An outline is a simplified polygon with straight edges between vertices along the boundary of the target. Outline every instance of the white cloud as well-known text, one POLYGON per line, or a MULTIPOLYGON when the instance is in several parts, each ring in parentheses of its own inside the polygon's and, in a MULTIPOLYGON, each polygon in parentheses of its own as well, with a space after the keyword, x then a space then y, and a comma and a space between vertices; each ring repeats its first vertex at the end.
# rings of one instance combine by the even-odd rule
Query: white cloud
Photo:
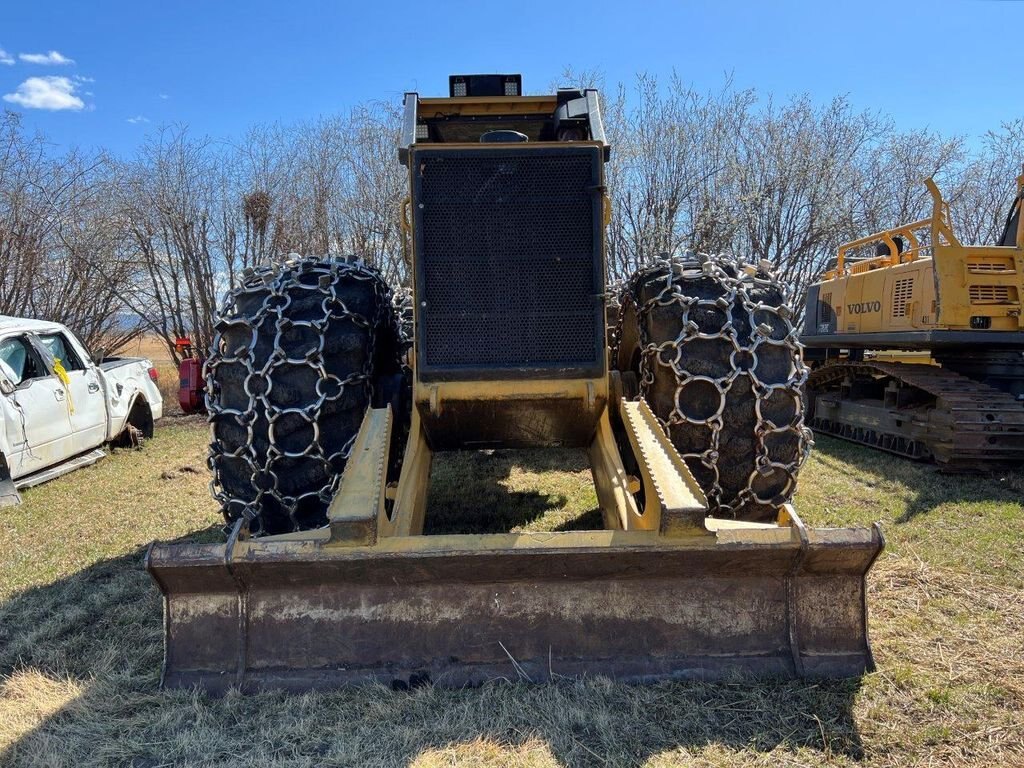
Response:
POLYGON ((126 119, 129 124, 149 123, 150 122, 148 118, 142 115, 137 115, 126 119))
POLYGON ((41 109, 57 111, 62 110, 80 110, 85 106, 83 102, 75 93, 76 85, 69 79, 65 77, 48 76, 50 77, 30 77, 18 86, 15 92, 3 95, 3 99, 8 102, 13 103, 28 109, 41 109))
POLYGON ((5 51, 4 49, 0 48, 0 64, 9 65, 14 65, 15 61, 14 57, 5 51))
POLYGON ((32 64, 49 65, 61 65, 74 64, 74 60, 64 56, 57 51, 52 50, 47 53, 35 53, 27 54, 23 53, 19 54, 19 58, 24 62, 32 64))
POLYGON ((94 83, 95 79, 91 77, 84 76, 78 75, 74 75, 73 78, 76 82, 83 83, 94 83))
POLYGON ((162 100, 167 100, 170 98, 168 94, 164 93, 160 93, 158 97, 162 100))

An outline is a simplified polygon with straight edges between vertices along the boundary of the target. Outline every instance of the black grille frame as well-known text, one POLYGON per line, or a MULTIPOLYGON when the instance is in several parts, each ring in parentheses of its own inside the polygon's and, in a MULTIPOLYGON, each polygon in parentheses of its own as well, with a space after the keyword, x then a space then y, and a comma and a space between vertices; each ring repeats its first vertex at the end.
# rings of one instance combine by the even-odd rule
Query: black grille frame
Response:
POLYGON ((603 377, 606 365, 604 300, 603 159, 600 146, 580 145, 545 147, 519 145, 499 148, 424 148, 414 150, 412 188, 415 267, 416 370, 420 381, 591 378, 603 377))

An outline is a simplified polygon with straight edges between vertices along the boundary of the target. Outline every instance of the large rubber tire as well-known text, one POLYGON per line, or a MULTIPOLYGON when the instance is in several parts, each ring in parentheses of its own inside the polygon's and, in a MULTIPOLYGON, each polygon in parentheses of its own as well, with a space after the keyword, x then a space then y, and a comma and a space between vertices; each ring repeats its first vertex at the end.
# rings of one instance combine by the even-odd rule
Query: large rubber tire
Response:
POLYGON ((807 373, 783 289, 764 264, 751 266, 728 257, 693 254, 659 262, 634 274, 621 295, 620 318, 612 353, 613 368, 636 374, 641 397, 646 400, 707 495, 712 515, 754 521, 770 521, 795 490, 797 475, 811 448, 811 433, 805 426, 801 392, 807 373))
POLYGON ((361 421, 383 378, 398 373, 401 342, 392 307, 390 290, 376 271, 360 263, 334 259, 295 258, 282 265, 251 272, 227 296, 215 322, 216 337, 206 365, 207 405, 212 431, 209 464, 214 476, 210 487, 229 525, 244 516, 253 535, 272 534, 325 525, 326 509, 336 489, 361 421))

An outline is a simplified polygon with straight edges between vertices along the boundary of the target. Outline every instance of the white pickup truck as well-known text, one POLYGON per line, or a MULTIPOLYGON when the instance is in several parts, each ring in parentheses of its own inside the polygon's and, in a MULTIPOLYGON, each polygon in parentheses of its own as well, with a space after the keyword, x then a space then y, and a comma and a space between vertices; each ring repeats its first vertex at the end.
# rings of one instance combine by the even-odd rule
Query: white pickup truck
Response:
POLYGON ((153 434, 153 423, 162 416, 162 397, 156 384, 157 372, 149 360, 141 358, 108 358, 96 364, 80 341, 62 324, 0 315, 0 506, 20 503, 17 488, 34 485, 96 461, 104 455, 100 447, 109 442, 130 444, 153 434))

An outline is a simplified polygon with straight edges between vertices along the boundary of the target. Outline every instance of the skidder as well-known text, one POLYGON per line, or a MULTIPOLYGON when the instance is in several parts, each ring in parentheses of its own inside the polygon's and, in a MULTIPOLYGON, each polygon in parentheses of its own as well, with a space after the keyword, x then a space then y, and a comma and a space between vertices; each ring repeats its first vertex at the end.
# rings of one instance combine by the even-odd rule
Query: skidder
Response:
POLYGON ((764 265, 696 255, 654 262, 626 284, 612 350, 607 345, 604 164, 609 156, 596 91, 562 90, 551 96, 521 97, 519 76, 453 76, 447 99, 406 94, 404 138, 398 152, 409 173, 409 197, 402 207, 412 286, 413 339, 407 370, 398 364, 405 343, 388 289, 366 266, 341 261, 300 259, 249 277, 227 300, 208 372, 214 490, 231 528, 226 544, 154 544, 146 564, 164 594, 166 651, 163 683, 170 686, 319 688, 374 679, 395 685, 476 683, 495 677, 601 674, 631 680, 730 674, 857 675, 872 666, 866 619, 864 576, 883 545, 878 529, 807 529, 788 501, 810 443, 798 391, 806 375, 781 288, 764 265), (432 457, 449 449, 576 447, 587 451, 603 520, 600 530, 535 533, 423 535, 432 457))

